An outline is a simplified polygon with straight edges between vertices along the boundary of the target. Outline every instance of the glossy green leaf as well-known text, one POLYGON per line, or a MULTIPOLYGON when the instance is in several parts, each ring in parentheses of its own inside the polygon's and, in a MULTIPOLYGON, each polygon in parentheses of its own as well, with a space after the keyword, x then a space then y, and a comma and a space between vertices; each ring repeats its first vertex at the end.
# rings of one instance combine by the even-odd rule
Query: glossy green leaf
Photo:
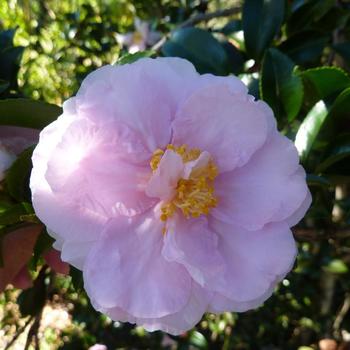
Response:
POLYGON ((8 191, 12 197, 21 202, 22 201, 31 202, 31 195, 29 187, 29 181, 30 173, 32 168, 32 164, 31 157, 34 149, 34 145, 24 151, 19 156, 13 164, 8 170, 6 174, 6 183, 8 191))
POLYGON ((317 175, 311 174, 307 174, 307 176, 306 178, 308 186, 312 186, 319 187, 328 188, 331 184, 325 177, 317 175))
POLYGON ((302 160, 305 160, 308 156, 311 149, 326 118, 328 112, 326 107, 324 103, 321 101, 315 105, 307 115, 300 126, 296 135, 295 141, 295 145, 302 160))
POLYGON ((218 30, 215 31, 220 32, 226 35, 229 35, 242 29, 242 24, 241 20, 231 20, 233 21, 229 21, 225 26, 218 30))
POLYGON ((285 53, 297 64, 301 65, 314 63, 318 61, 330 37, 321 32, 317 31, 303 31, 291 36, 279 46, 279 49, 285 53))
POLYGON ((338 93, 344 89, 350 86, 350 78, 348 74, 340 68, 336 67, 320 67, 316 68, 309 69, 300 73, 304 83, 305 89, 305 97, 309 105, 313 105, 318 101, 323 99, 333 94, 338 93))
POLYGON ((207 31, 197 28, 184 28, 175 31, 167 42, 163 45, 162 50, 163 55, 168 56, 182 57, 191 61, 200 73, 213 73, 219 75, 227 75, 229 71, 229 64, 227 54, 224 48, 214 36, 207 31))
POLYGON ((279 31, 284 18, 285 8, 285 0, 250 0, 244 2, 242 16, 245 44, 248 54, 254 58, 259 60, 264 55, 264 50, 268 47, 275 36, 279 31))
POLYGON ((43 128, 55 120, 62 112, 62 108, 58 107, 58 106, 39 101, 30 100, 30 99, 19 98, 17 99, 8 99, 0 100, 0 125, 9 125, 32 128, 39 129, 43 128))
POLYGON ((303 85, 300 77, 294 73, 294 63, 285 55, 276 49, 270 48, 265 54, 262 66, 260 92, 262 99, 266 101, 271 106, 275 113, 276 118, 279 119, 285 114, 290 122, 297 116, 303 101, 303 85))
POLYGON ((0 225, 6 225, 15 224, 24 220, 21 220, 22 215, 26 215, 29 214, 28 207, 25 203, 21 203, 13 206, 12 206, 0 214, 0 225))
POLYGON ((350 157, 350 139, 348 142, 340 145, 338 145, 331 149, 325 160, 320 163, 316 169, 316 172, 320 173, 331 167, 334 164, 346 158, 350 157))

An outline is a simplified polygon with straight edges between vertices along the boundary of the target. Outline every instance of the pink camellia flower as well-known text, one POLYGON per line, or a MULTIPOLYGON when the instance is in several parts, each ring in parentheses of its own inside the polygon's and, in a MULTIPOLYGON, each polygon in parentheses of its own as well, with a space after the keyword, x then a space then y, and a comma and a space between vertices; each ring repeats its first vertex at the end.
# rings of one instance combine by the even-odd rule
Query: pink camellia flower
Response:
POLYGON ((115 320, 132 322, 151 330, 163 330, 176 335, 193 327, 205 312, 243 311, 255 308, 270 296, 275 286, 292 268, 296 254, 296 247, 290 228, 302 218, 310 204, 311 198, 305 180, 305 173, 299 164, 297 152, 292 142, 278 133, 272 111, 266 104, 248 95, 246 86, 236 77, 217 77, 210 74, 199 75, 188 61, 176 58, 142 59, 130 65, 103 67, 90 74, 84 81, 77 95, 66 102, 61 117, 42 131, 39 143, 33 154, 33 169, 31 180, 34 207, 39 218, 47 225, 64 260, 83 270, 85 288, 95 308, 115 320))

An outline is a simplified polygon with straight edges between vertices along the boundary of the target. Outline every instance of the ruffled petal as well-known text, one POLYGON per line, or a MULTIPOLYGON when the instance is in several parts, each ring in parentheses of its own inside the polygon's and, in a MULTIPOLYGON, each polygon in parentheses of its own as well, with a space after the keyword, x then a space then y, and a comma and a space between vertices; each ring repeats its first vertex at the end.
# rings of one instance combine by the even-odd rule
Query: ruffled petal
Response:
POLYGON ((179 264, 166 261, 161 254, 163 236, 162 231, 162 223, 154 217, 153 211, 146 214, 136 216, 131 218, 121 217, 111 220, 101 238, 90 252, 84 267, 84 277, 85 287, 90 297, 103 308, 109 308, 118 307, 135 317, 144 318, 162 317, 176 312, 183 308, 190 298, 191 286, 191 279, 184 267, 179 264))
POLYGON ((182 215, 178 215, 167 222, 167 231, 164 240, 164 246, 162 252, 163 256, 170 262, 176 262, 183 265, 194 280, 202 286, 209 290, 215 289, 218 281, 222 280, 225 266, 224 261, 219 252, 218 247, 217 234, 210 230, 208 226, 207 220, 203 217, 192 219, 185 219, 182 215))
POLYGON ((218 248, 224 259, 227 268, 224 274, 225 283, 218 286, 217 291, 224 296, 229 299, 236 302, 250 302, 260 298, 265 295, 268 296, 267 292, 272 287, 288 273, 293 266, 297 252, 295 242, 291 231, 285 223, 276 223, 266 225, 263 229, 255 231, 249 231, 237 226, 230 225, 211 218, 210 222, 210 226, 213 231, 217 232, 219 239, 219 243, 218 248))
POLYGON ((194 327, 201 319, 203 315, 207 310, 209 304, 212 297, 212 293, 201 287, 196 283, 192 281, 191 295, 187 303, 180 311, 170 315, 158 318, 136 318, 117 307, 109 309, 101 308, 97 305, 93 304, 96 309, 106 314, 114 320, 125 322, 134 323, 145 328, 148 331, 153 331, 160 330, 174 335, 178 335, 194 327))
POLYGON ((115 66, 105 66, 90 74, 84 81, 77 95, 78 103, 78 114, 98 122, 112 120, 125 124, 140 135, 142 141, 151 152, 158 148, 163 148, 169 143, 171 135, 170 122, 174 115, 178 104, 185 98, 188 87, 198 74, 190 63, 184 60, 176 58, 166 58, 150 59, 144 58, 131 65, 115 66), (135 103, 141 99, 143 103, 135 103), (151 90, 147 86, 152 86, 151 90))
POLYGON ((268 120, 266 120, 271 117, 266 115, 265 110, 260 108, 258 103, 254 101, 251 96, 244 94, 233 93, 230 88, 225 84, 220 85, 214 84, 198 90, 191 95, 177 112, 176 117, 173 123, 173 144, 178 145, 186 144, 193 148, 198 148, 202 151, 206 151, 210 153, 221 172, 228 171, 245 164, 249 159, 265 142, 268 131, 268 120))
POLYGON ((218 199, 218 206, 212 210, 212 215, 219 219, 232 224, 239 225, 250 230, 261 229, 266 223, 285 220, 300 208, 294 219, 300 219, 305 213, 308 207, 309 200, 302 204, 309 192, 305 179, 305 172, 299 164, 298 154, 293 143, 285 137, 280 135, 277 132, 270 136, 269 141, 250 159, 249 163, 239 169, 220 175, 215 182, 215 193, 218 199))

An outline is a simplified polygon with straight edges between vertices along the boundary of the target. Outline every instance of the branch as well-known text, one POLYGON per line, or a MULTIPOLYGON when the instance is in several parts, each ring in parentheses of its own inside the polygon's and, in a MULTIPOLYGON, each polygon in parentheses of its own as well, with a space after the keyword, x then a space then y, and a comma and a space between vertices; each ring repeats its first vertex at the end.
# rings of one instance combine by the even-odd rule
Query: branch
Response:
POLYGON ((178 28, 182 28, 192 26, 201 22, 209 21, 210 20, 216 18, 223 17, 227 17, 235 14, 240 13, 241 9, 240 7, 234 7, 230 8, 216 11, 215 12, 199 14, 193 17, 188 19, 179 25, 178 28))
POLYGON ((322 231, 315 229, 307 229, 296 227, 292 229, 293 234, 296 240, 301 241, 318 241, 332 239, 345 239, 350 237, 350 228, 344 228, 331 231, 332 230, 322 232, 322 231))

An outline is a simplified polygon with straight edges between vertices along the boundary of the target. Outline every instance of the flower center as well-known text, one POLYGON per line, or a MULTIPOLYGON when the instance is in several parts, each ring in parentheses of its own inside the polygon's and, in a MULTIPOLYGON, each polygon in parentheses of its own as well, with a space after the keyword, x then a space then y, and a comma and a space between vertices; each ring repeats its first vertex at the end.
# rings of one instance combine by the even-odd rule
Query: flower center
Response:
MULTIPOLYGON (((180 178, 177 183, 176 192, 173 198, 161 207, 161 220, 165 221, 173 215, 177 209, 181 210, 183 214, 186 218, 192 217, 196 218, 203 214, 206 215, 209 213, 210 209, 216 207, 217 203, 217 199, 214 194, 214 180, 218 174, 217 167, 211 158, 204 166, 193 167, 188 178, 180 178)), ((188 149, 187 145, 183 145, 178 147, 170 144, 165 148, 174 152, 180 155, 185 164, 189 162, 197 160, 202 153, 198 148, 188 149)), ((157 169, 160 161, 165 152, 158 148, 153 154, 150 162, 150 166, 153 171, 157 169)))

